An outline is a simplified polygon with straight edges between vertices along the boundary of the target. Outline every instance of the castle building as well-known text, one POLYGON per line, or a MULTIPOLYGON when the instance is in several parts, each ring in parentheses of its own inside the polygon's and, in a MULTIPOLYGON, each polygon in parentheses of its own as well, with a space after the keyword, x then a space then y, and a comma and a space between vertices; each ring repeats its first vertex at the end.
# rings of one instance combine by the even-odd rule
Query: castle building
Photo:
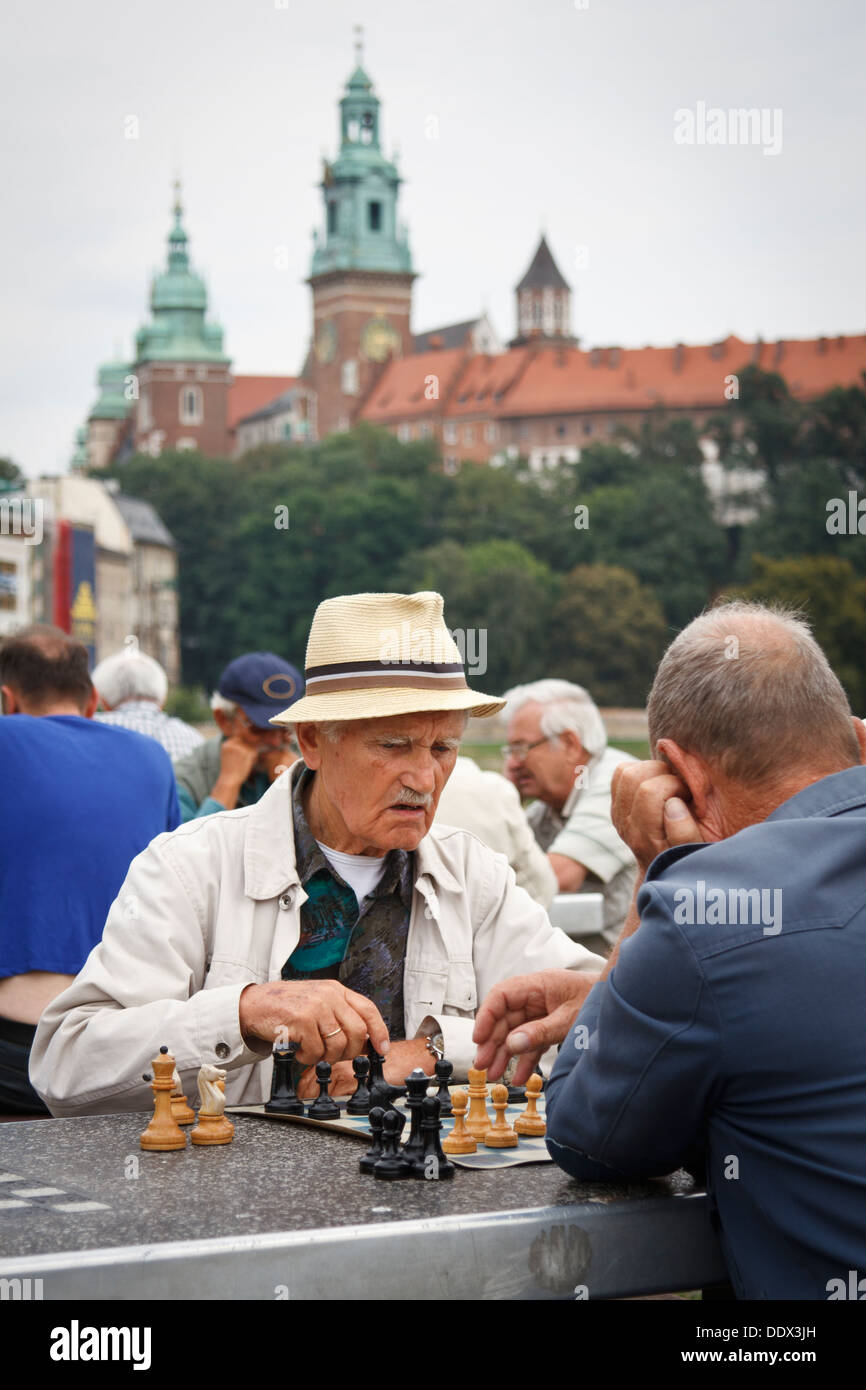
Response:
MULTIPOLYGON (((738 375, 749 363, 783 375, 793 396, 804 401, 837 386, 860 384, 866 365, 866 335, 769 343, 744 341, 732 334, 717 343, 656 348, 581 347, 572 329, 572 293, 544 234, 514 293, 515 334, 505 346, 487 314, 413 335, 411 324, 414 271, 406 229, 399 221, 400 173, 383 152, 381 106, 359 52, 339 103, 339 151, 333 161, 324 160, 321 182, 323 224, 314 234, 311 265, 312 321, 308 352, 300 376, 232 376, 220 327, 207 321, 207 287, 191 268, 178 191, 165 269, 153 279, 150 322, 137 333, 134 361, 110 360, 99 369, 99 399, 89 415, 85 459, 97 469, 136 450, 197 449, 207 455, 236 456, 260 445, 289 441, 309 443, 363 420, 387 427, 403 440, 436 439, 446 472, 455 472, 463 462, 494 463, 524 456, 536 470, 563 460, 577 463, 586 444, 638 425, 657 409, 692 420, 699 429, 736 395, 738 375)), ((716 491, 726 481, 718 469, 716 491)))

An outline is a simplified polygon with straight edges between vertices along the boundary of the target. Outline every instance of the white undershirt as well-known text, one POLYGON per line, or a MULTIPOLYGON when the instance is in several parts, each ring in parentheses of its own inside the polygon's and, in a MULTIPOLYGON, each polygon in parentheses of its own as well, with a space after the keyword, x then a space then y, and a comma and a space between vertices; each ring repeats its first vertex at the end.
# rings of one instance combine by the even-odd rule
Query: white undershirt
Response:
POLYGON ((325 856, 340 876, 354 890, 359 906, 362 901, 378 884, 383 876, 385 869, 386 856, 378 857, 352 855, 338 851, 316 841, 325 856))

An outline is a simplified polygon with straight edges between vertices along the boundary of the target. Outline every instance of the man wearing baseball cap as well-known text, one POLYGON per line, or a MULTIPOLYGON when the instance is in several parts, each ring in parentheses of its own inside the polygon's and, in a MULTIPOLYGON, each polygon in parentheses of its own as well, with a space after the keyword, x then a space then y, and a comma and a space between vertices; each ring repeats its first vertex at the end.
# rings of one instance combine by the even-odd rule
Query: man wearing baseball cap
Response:
POLYGON ((273 727, 268 721, 303 695, 303 680, 294 666, 270 652, 252 652, 236 658, 223 671, 210 703, 221 737, 204 742, 174 764, 182 821, 257 803, 282 769, 295 760, 290 730, 273 727))
POLYGON ((302 1096, 315 1091, 314 1064, 323 1058, 332 1064, 332 1093, 353 1090, 351 1061, 370 1043, 385 1056, 385 1077, 398 1084, 417 1066, 432 1074, 436 1057, 447 1056, 459 1081, 472 1064, 475 1008, 495 985, 514 974, 560 967, 580 975, 580 993, 592 988, 604 963, 551 925, 543 908, 518 886, 506 860, 466 831, 433 823, 440 794, 453 768, 468 717, 494 715, 504 701, 468 688, 457 644, 445 624, 441 595, 423 591, 412 595, 367 593, 328 599, 316 611, 306 652, 306 695, 271 721, 279 729, 293 727, 303 756, 252 805, 190 822, 156 840, 134 861, 120 895, 135 894, 139 913, 134 933, 115 904, 100 944, 75 982, 43 1015, 35 1042, 30 1078, 54 1114, 146 1109, 151 1095, 141 1076, 159 1043, 170 1045, 187 1092, 205 1063, 227 1069, 227 1097, 231 1103, 259 1103, 269 1098, 274 1043, 296 1041, 302 1096))

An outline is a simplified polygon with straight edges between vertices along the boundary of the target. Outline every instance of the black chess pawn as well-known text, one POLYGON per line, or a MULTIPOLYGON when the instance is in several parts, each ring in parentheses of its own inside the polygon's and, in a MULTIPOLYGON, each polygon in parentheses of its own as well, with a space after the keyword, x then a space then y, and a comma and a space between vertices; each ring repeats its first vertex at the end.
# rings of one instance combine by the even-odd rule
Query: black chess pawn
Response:
POLYGON ((454 1068, 451 1062, 443 1058, 436 1061, 434 1070, 436 1078, 439 1084, 436 1095, 440 1103, 440 1113, 442 1117, 451 1117, 453 1112, 450 1095, 449 1087, 454 1068))
POLYGON ((421 1127, 421 1107, 426 1095, 430 1080, 429 1075, 420 1068, 415 1068, 406 1079, 407 1098, 405 1104, 410 1117, 410 1133, 402 1151, 402 1156, 405 1163, 414 1169, 423 1159, 424 1142, 421 1127))
POLYGON ((264 1107, 266 1113, 303 1115, 305 1107, 303 1101, 296 1093, 293 1080, 293 1063, 300 1045, 298 1041, 289 1040, 287 1044, 275 1046, 273 1053, 273 1070, 270 1097, 264 1107))
POLYGON ((373 1167, 374 1178, 385 1180, 392 1180, 405 1178, 411 1176, 411 1170, 404 1160, 398 1149, 399 1140, 404 1118, 394 1109, 384 1113, 383 1122, 382 1153, 373 1167))
POLYGON ((383 1071, 384 1057, 374 1050, 372 1043, 368 1043, 367 1052, 371 1069, 369 1086, 371 1105, 380 1106, 386 1110, 395 1109, 393 1102, 397 1098, 405 1095, 405 1087, 395 1086, 385 1080, 383 1071))
POLYGON ((369 1115, 372 1104, 368 1081, 370 1073, 370 1063, 367 1057, 362 1055, 353 1059, 352 1065, 357 1084, 355 1092, 348 1101, 346 1108, 347 1114, 355 1116, 369 1115))
POLYGON ((439 1099, 435 1097, 425 1097, 421 1104, 423 1149, 421 1165, 413 1165, 412 1176, 434 1181, 454 1178, 456 1170, 441 1148, 440 1135, 441 1128, 439 1099))
POLYGON ((372 1142, 367 1152, 359 1161, 360 1172, 368 1174, 372 1173, 376 1162, 381 1157, 382 1151, 383 1119, 386 1112, 380 1107, 372 1107, 368 1117, 372 1142))
POLYGON ((307 1116, 314 1119, 327 1120, 338 1118, 340 1114, 340 1108, 337 1104, 328 1094, 328 1088, 331 1077, 331 1064, 326 1061, 318 1061, 316 1065, 316 1079, 319 1086, 319 1095, 307 1109, 307 1116))

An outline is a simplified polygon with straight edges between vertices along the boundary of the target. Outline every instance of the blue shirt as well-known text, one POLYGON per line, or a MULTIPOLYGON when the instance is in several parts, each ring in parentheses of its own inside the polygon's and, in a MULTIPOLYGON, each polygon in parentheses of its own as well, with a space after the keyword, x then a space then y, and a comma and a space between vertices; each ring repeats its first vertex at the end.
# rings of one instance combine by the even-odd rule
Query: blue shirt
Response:
POLYGON ((732 1283, 741 1298, 824 1299, 854 1272, 866 1273, 866 767, 858 766, 825 778, 783 803, 767 820, 717 844, 684 846, 655 858, 639 896, 640 928, 624 942, 612 974, 592 990, 556 1061, 546 1096, 549 1152, 564 1169, 582 1180, 665 1175, 704 1145, 707 1188, 715 1208, 732 1283))
POLYGON ((94 945, 100 941, 107 914, 133 859, 160 832, 174 829, 181 822, 172 763, 162 746, 146 736, 72 715, 32 716, 17 714, 0 718, 0 763, 3 790, 0 799, 0 978, 38 970, 77 975, 94 945))

